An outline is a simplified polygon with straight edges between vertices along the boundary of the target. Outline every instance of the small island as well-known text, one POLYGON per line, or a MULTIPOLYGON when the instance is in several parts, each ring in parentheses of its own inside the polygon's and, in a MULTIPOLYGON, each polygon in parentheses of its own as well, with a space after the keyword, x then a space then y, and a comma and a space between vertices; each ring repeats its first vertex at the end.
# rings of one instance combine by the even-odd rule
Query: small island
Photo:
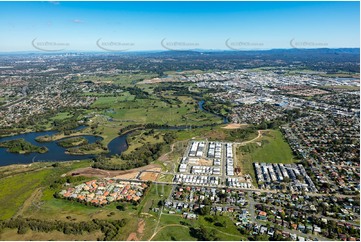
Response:
POLYGON ((96 154, 103 154, 108 153, 108 149, 105 147, 99 142, 94 142, 96 143, 88 144, 77 147, 68 148, 65 153, 68 154, 75 155, 79 155, 96 154))
POLYGON ((71 147, 84 145, 88 144, 88 140, 86 138, 82 137, 72 137, 64 139, 63 139, 57 142, 58 145, 62 147, 67 148, 71 147))
POLYGON ((50 142, 53 140, 53 136, 47 135, 43 135, 45 136, 39 136, 35 138, 36 141, 41 143, 50 142))
POLYGON ((0 147, 7 148, 8 148, 7 151, 13 153, 24 154, 37 152, 38 153, 45 153, 49 150, 45 147, 41 147, 33 145, 23 139, 14 139, 16 140, 5 141, 0 143, 0 147))

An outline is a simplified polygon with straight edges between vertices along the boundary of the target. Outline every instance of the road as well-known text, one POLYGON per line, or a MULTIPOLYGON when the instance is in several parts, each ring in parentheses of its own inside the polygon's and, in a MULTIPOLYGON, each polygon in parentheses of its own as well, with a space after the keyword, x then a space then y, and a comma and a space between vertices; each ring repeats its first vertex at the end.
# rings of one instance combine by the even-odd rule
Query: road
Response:
POLYGON ((247 192, 249 209, 248 209, 250 213, 250 216, 252 223, 255 223, 256 219, 254 218, 256 218, 255 211, 255 202, 254 200, 251 192, 247 192))
MULTIPOLYGON (((251 192, 260 192, 275 193, 279 193, 282 191, 276 190, 259 189, 255 188, 243 188, 231 187, 224 185, 217 185, 219 186, 211 185, 204 185, 190 184, 186 184, 175 182, 167 182, 153 181, 151 182, 155 184, 176 185, 182 185, 180 184, 196 187, 218 188, 229 189, 242 191, 246 192, 250 191, 251 192)), ((318 196, 334 196, 340 198, 356 198, 359 196, 357 195, 353 195, 333 194, 313 193, 309 193, 305 192, 307 193, 299 193, 300 194, 317 197, 318 196)), ((147 182, 135 179, 117 179, 119 180, 133 182, 147 182)), ((297 194, 298 193, 293 193, 293 194, 297 194)))

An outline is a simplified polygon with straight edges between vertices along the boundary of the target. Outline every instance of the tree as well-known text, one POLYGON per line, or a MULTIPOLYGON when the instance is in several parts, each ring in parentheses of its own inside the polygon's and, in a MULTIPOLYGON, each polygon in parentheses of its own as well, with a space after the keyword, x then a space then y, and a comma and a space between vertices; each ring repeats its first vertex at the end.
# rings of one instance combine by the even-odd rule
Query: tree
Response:
POLYGON ((202 215, 206 215, 210 214, 210 206, 207 205, 201 208, 200 209, 200 214, 202 215))

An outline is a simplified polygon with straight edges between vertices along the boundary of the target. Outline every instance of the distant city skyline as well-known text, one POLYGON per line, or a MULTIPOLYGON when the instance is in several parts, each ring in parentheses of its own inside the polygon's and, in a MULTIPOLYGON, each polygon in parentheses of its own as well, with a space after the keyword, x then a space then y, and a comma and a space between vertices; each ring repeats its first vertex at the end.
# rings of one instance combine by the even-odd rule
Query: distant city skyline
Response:
POLYGON ((360 48, 360 2, 354 2, 0 2, 0 30, 2 34, 0 41, 0 52, 33 51, 138 51, 203 49, 210 50, 254 50, 284 48, 360 48))

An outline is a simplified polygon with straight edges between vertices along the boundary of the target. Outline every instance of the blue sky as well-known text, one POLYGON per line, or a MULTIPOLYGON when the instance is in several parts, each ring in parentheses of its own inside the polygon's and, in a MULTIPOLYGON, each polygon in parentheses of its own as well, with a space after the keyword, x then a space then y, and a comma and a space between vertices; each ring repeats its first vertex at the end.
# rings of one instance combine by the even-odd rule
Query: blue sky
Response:
POLYGON ((359 2, 0 2, 0 29, 2 38, 0 38, 0 51, 27 51, 35 50, 34 45, 47 49, 59 49, 87 51, 102 51, 101 47, 112 50, 135 50, 194 49, 263 49, 301 47, 311 48, 322 47, 331 48, 360 46, 359 2))

